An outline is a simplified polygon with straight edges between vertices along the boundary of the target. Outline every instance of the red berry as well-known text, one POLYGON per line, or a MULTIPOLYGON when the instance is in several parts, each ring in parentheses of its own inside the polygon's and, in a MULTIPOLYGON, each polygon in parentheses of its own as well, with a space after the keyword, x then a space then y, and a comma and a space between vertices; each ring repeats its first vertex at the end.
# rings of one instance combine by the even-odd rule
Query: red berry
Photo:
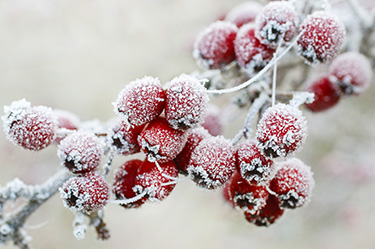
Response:
MULTIPOLYGON (((78 130, 79 127, 81 122, 78 116, 68 111, 58 109, 54 109, 53 112, 57 119, 57 127, 60 129, 66 129, 71 131, 78 130)), ((63 137, 56 137, 54 143, 59 144, 61 141, 65 136, 63 137)))
POLYGON ((103 155, 103 145, 101 141, 93 133, 84 131, 78 131, 68 136, 61 141, 57 153, 63 165, 67 168, 73 173, 79 174, 83 174, 94 170, 98 166, 103 155))
POLYGON ((268 157, 273 157, 286 156, 292 154, 300 149, 305 141, 307 136, 307 127, 306 120, 302 113, 298 108, 284 104, 278 104, 267 109, 259 122, 257 127, 256 136, 259 142, 258 145, 263 153, 268 157))
POLYGON ((172 160, 181 152, 185 144, 187 139, 187 135, 184 131, 180 130, 174 129, 170 127, 166 119, 159 116, 158 118, 149 123, 146 127, 140 134, 138 137, 138 143, 142 150, 147 156, 149 161, 155 161, 164 162, 172 160))
POLYGON ((275 192, 276 195, 280 201, 280 205, 285 208, 295 208, 300 207, 307 204, 310 200, 310 199, 314 185, 313 173, 311 171, 310 167, 305 164, 300 160, 296 158, 292 158, 284 162, 279 165, 276 176, 271 181, 270 189, 275 192))
POLYGON ((257 142, 254 140, 246 140, 240 144, 236 151, 236 167, 242 178, 246 180, 251 184, 262 184, 269 181, 273 177, 274 173, 273 161, 265 157, 260 151, 257 146, 257 142))
POLYGON ((208 189, 215 189, 224 185, 229 180, 235 169, 235 160, 234 149, 229 140, 228 140, 221 136, 216 137, 210 137, 202 140, 192 153, 187 169, 190 177, 200 187, 208 189))
POLYGON ((229 21, 229 22, 233 23, 239 28, 245 24, 250 23, 255 21, 256 17, 261 10, 262 9, 262 5, 256 2, 251 1, 249 2, 244 2, 236 6, 228 12, 225 18, 225 21, 229 21))
POLYGON ((32 151, 38 151, 47 147, 54 141, 57 128, 57 121, 56 117, 51 109, 44 106, 39 106, 31 107, 31 104, 24 99, 12 102, 10 106, 5 106, 4 109, 5 115, 2 116, 4 131, 7 136, 7 139, 15 144, 32 151))
POLYGON ((306 103, 305 106, 310 110, 314 112, 318 112, 326 110, 334 106, 339 102, 341 95, 340 95, 338 87, 334 84, 332 83, 328 77, 321 77, 316 80, 308 87, 307 91, 310 92, 314 93, 314 101, 311 103, 306 103))
POLYGON ((265 206, 259 210, 256 214, 252 214, 251 212, 245 211, 244 213, 246 220, 258 226, 268 226, 275 223, 276 220, 280 218, 283 214, 284 210, 280 207, 278 198, 275 196, 270 194, 268 198, 265 206))
POLYGON ((130 125, 139 126, 143 125, 151 121, 160 115, 164 108, 165 94, 160 82, 157 78, 147 76, 141 79, 138 79, 130 83, 120 92, 116 101, 114 104, 115 108, 115 112, 125 119, 130 125))
POLYGON ((343 23, 336 17, 325 11, 317 11, 307 16, 301 26, 301 31, 303 33, 298 40, 298 53, 305 58, 307 62, 314 64, 330 62, 338 53, 343 42, 346 32, 343 23))
POLYGON ((205 128, 209 133, 210 134, 214 136, 220 135, 222 133, 223 127, 221 116, 220 109, 214 105, 208 105, 205 117, 204 118, 204 122, 200 125, 205 128))
POLYGON ((361 93, 369 87, 372 77, 372 67, 370 61, 363 55, 357 52, 346 52, 336 57, 332 62, 329 67, 330 80, 339 87, 342 93, 349 95, 354 94, 356 95, 361 93))
POLYGON ((170 126, 176 129, 186 129, 195 127, 203 122, 203 117, 204 117, 209 99, 205 88, 197 78, 187 75, 182 75, 175 78, 167 85, 165 107, 165 116, 170 126))
POLYGON ((74 211, 78 211, 93 212, 98 210, 105 206, 109 198, 109 189, 108 185, 102 176, 98 172, 93 171, 83 176, 70 178, 60 189, 61 197, 63 199, 64 205, 74 211))
POLYGON ((169 161, 164 163, 157 164, 157 162, 150 162, 145 160, 139 169, 136 178, 134 189, 137 194, 144 194, 148 201, 154 202, 157 201, 161 201, 167 197, 175 187, 178 176, 178 171, 173 161, 169 161))
POLYGON ((108 140, 111 145, 116 149, 116 152, 124 156, 136 153, 140 151, 140 148, 137 141, 138 136, 144 128, 144 125, 139 126, 135 126, 129 127, 127 122, 120 120, 114 125, 108 135, 108 140))
POLYGON ((236 58, 239 65, 242 68, 249 74, 259 71, 272 59, 275 50, 261 43, 255 36, 255 26, 252 24, 246 24, 240 28, 237 36, 234 42, 236 58))
POLYGON ((229 22, 220 21, 216 21, 207 28, 202 32, 200 34, 195 41, 193 55, 197 62, 199 66, 205 69, 219 69, 233 61, 235 58, 234 47, 233 42, 236 36, 237 31, 237 27, 233 24, 229 22))
MULTIPOLYGON (((136 159, 128 161, 121 165, 117 170, 115 175, 115 179, 113 184, 112 191, 114 193, 117 200, 125 200, 135 198, 137 195, 134 190, 135 183, 138 172, 140 167, 143 163, 143 161, 136 159)), ((125 208, 137 208, 141 206, 145 202, 147 198, 143 196, 136 200, 125 204, 120 204, 125 208)))
POLYGON ((188 174, 187 169, 188 164, 190 160, 192 154, 194 150, 202 140, 209 137, 210 135, 207 130, 201 127, 190 130, 188 131, 187 132, 187 140, 185 145, 183 149, 177 156, 174 160, 175 163, 179 171, 179 173, 186 175, 188 174))
POLYGON ((229 190, 228 190, 230 198, 236 207, 248 212, 254 214, 260 209, 266 205, 266 201, 268 198, 269 194, 265 185, 255 185, 249 184, 247 180, 243 179, 237 171, 232 176, 229 182, 229 190))
POLYGON ((267 4, 257 16, 256 21, 256 35, 260 42, 274 48, 276 48, 281 41, 287 42, 291 41, 297 32, 298 24, 299 20, 296 12, 292 4, 288 2, 276 1, 267 4))

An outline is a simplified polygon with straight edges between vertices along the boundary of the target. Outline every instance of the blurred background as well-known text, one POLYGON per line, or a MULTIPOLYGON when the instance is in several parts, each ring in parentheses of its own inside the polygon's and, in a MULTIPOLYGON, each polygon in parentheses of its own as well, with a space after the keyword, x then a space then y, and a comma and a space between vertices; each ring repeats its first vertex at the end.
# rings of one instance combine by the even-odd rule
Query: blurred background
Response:
MULTIPOLYGON (((309 128, 309 136, 303 149, 297 156, 310 166, 315 173, 316 185, 311 203, 307 207, 288 212, 275 224, 268 228, 256 227, 245 220, 241 212, 231 209, 223 199, 221 191, 206 191, 199 189, 188 179, 181 181, 169 197, 160 204, 147 204, 137 210, 126 210, 114 204, 108 205, 105 210, 105 219, 112 236, 108 241, 97 241, 95 232, 90 227, 85 240, 77 241, 72 233, 73 214, 63 206, 58 194, 46 203, 31 216, 26 225, 26 230, 34 238, 32 243, 35 248, 164 248, 197 248, 214 249, 234 248, 328 248, 332 249, 373 248, 375 241, 374 233, 375 229, 375 88, 373 82, 369 90, 358 97, 344 99, 334 108, 324 113, 312 114, 305 111, 309 128)), ((106 121, 114 117, 112 103, 121 89, 132 80, 148 75, 158 77, 163 83, 182 73, 188 73, 198 69, 191 55, 192 44, 197 34, 213 21, 221 17, 234 6, 244 1, 206 0, 80 0, 1 0, 0 6, 0 108, 13 102, 24 97, 34 105, 44 105, 73 112, 83 121, 96 119, 106 121)), ((4 133, 0 131, 0 185, 4 186, 9 181, 17 177, 29 184, 41 184, 61 168, 56 153, 56 147, 52 146, 38 153, 23 150, 6 140, 4 133)), ((223 132, 228 139, 237 132, 231 127, 241 126, 243 121, 239 110, 239 118, 223 132)), ((127 159, 116 156, 115 168, 127 159)), ((4 248, 16 248, 10 244, 4 248)), ((230 101, 224 98, 219 101, 230 101)))

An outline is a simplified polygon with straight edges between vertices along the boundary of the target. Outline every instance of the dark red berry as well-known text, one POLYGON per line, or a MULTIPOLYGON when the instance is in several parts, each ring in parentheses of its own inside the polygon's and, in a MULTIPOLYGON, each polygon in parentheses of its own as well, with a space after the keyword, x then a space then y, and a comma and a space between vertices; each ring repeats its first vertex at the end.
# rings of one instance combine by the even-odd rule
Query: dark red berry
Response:
POLYGON ((172 160, 181 152, 185 144, 187 139, 187 135, 184 131, 175 129, 169 126, 168 122, 165 118, 159 117, 158 118, 149 123, 146 127, 140 134, 138 137, 138 143, 142 150, 147 156, 149 161, 155 161, 164 162, 172 160))
POLYGON ((357 52, 346 52, 336 57, 332 62, 329 67, 330 80, 336 85, 337 85, 343 94, 350 95, 357 95, 361 93, 369 87, 373 75, 372 71, 372 67, 370 61, 363 55, 357 52))
POLYGON ((270 188, 276 195, 280 201, 280 206, 285 208, 289 208, 293 209, 305 205, 309 202, 311 197, 314 184, 313 174, 311 171, 310 167, 305 164, 300 160, 296 158, 292 158, 282 163, 281 162, 278 168, 276 176, 272 179, 271 183, 270 188))
POLYGON ((84 131, 77 131, 63 139, 60 143, 57 154, 61 161, 61 163, 73 173, 79 174, 83 174, 94 170, 98 166, 103 155, 103 143, 93 133, 84 131))
POLYGON ((239 28, 245 24, 254 22, 256 18, 256 17, 261 10, 263 6, 257 2, 251 1, 247 1, 249 2, 244 2, 236 6, 228 12, 225 18, 225 21, 229 21, 229 22, 233 23, 239 28))
POLYGON ((266 205, 257 212, 258 213, 252 214, 251 212, 245 211, 244 214, 247 221, 254 224, 258 226, 268 226, 275 223, 283 214, 285 210, 280 207, 278 198, 275 196, 270 194, 267 200, 266 205))
POLYGON ((197 78, 187 75, 182 75, 175 78, 167 85, 165 107, 165 116, 169 124, 172 128, 185 130, 186 129, 195 127, 203 122, 204 117, 209 99, 205 88, 197 78))
POLYGON ((245 25, 240 28, 236 38, 234 42, 236 58, 239 65, 242 68, 249 74, 260 71, 272 58, 275 50, 261 43, 255 36, 255 25, 250 23, 245 25))
POLYGON ((169 161, 164 163, 152 162, 145 160, 139 169, 136 178, 134 189, 138 195, 145 194, 147 201, 154 202, 162 201, 164 199, 169 195, 176 185, 178 177, 178 171, 173 161, 169 161))
POLYGON ((107 202, 109 198, 109 189, 108 185, 102 176, 98 173, 94 171, 86 174, 86 175, 78 177, 71 177, 68 181, 64 183, 60 190, 61 197, 63 200, 64 205, 74 211, 94 212, 104 207, 107 202))
POLYGON ((300 149, 305 141, 307 136, 307 127, 306 120, 299 109, 293 106, 280 103, 267 109, 259 122, 257 127, 256 136, 260 150, 268 157, 273 157, 286 156, 292 154, 300 149))
POLYGON ((346 34, 345 28, 342 22, 336 17, 325 11, 317 11, 307 16, 303 22, 300 29, 303 33, 298 40, 298 53, 305 58, 307 62, 314 64, 330 62, 338 53, 340 49, 346 34))
POLYGON ((288 42, 292 40, 296 33, 298 28, 298 22, 299 22, 297 14, 292 4, 288 2, 280 1, 276 1, 267 4, 257 16, 256 21, 256 35, 260 42, 274 48, 276 48, 281 41, 288 42))
POLYGON ((273 161, 265 157, 261 152, 257 146, 257 141, 253 140, 246 140, 240 144, 236 151, 236 166, 237 170, 241 176, 251 184, 262 184, 269 181, 274 175, 274 167, 273 161))
POLYGON ((229 180, 235 169, 235 151, 229 140, 228 140, 221 136, 216 137, 210 137, 202 140, 192 153, 187 169, 190 177, 199 187, 210 189, 215 189, 221 187, 229 180))
POLYGON ((157 78, 147 76, 141 79, 138 79, 128 84, 119 94, 117 99, 114 103, 115 108, 115 112, 121 117, 125 119, 130 125, 139 126, 143 125, 151 121, 160 115, 164 108, 165 94, 160 82, 157 78))
POLYGON ((205 69, 219 69, 226 65, 227 65, 235 59, 234 46, 233 42, 236 36, 237 31, 237 27, 233 24, 229 22, 221 21, 216 21, 207 28, 202 32, 200 34, 195 41, 193 55, 197 62, 199 66, 205 69))
POLYGON ((338 87, 334 84, 332 83, 328 77, 321 77, 316 80, 308 87, 307 91, 310 92, 314 93, 314 101, 311 103, 306 103, 305 106, 310 110, 314 112, 318 112, 326 110, 331 108, 336 105, 339 101, 341 97, 338 87))
POLYGON ((54 141, 57 128, 57 119, 52 110, 44 106, 36 106, 32 107, 31 104, 24 99, 12 102, 10 106, 5 106, 4 109, 5 115, 2 116, 4 131, 8 140, 28 150, 37 151, 44 149, 54 141))
POLYGON ((144 196, 137 197, 137 193, 135 193, 134 188, 137 175, 140 167, 143 163, 143 161, 137 159, 133 159, 126 162, 119 167, 116 172, 112 190, 117 200, 123 200, 128 202, 120 205, 126 208, 137 208, 141 206, 148 199, 144 196), (134 201, 128 201, 130 199, 134 199, 134 201))

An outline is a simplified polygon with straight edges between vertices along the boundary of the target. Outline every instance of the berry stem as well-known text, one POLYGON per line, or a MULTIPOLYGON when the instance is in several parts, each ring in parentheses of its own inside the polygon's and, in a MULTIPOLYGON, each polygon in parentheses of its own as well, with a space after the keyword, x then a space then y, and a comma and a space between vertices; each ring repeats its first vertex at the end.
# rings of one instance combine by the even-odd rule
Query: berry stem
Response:
POLYGON ((148 192, 149 191, 145 190, 143 192, 139 194, 134 197, 120 200, 112 200, 108 202, 111 203, 122 205, 125 205, 130 204, 139 200, 145 196, 148 192))

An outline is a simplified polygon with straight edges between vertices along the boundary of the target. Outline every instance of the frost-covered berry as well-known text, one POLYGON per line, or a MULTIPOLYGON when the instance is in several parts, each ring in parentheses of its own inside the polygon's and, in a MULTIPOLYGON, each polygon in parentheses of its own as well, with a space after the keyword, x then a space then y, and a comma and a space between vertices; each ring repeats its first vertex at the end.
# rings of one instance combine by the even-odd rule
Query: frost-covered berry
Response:
POLYGON ((148 199, 144 196, 137 197, 137 193, 135 193, 135 188, 134 188, 137 175, 138 175, 138 171, 140 167, 143 163, 143 161, 137 159, 133 159, 126 162, 119 167, 116 172, 114 182, 112 188, 112 192, 114 193, 116 200, 128 200, 130 201, 120 205, 126 208, 137 208, 141 206, 148 199), (129 199, 135 200, 131 202, 129 199))
POLYGON ((179 171, 179 173, 186 175, 188 174, 187 169, 188 164, 190 160, 191 155, 194 150, 202 140, 207 138, 211 136, 210 135, 207 130, 202 127, 198 127, 191 130, 187 131, 187 140, 185 145, 181 152, 177 155, 174 161, 179 171))
POLYGON ((343 94, 349 95, 354 94, 356 95, 361 93, 369 87, 373 75, 372 71, 372 67, 370 61, 363 55, 357 52, 347 52, 337 56, 332 62, 329 67, 329 77, 332 82, 337 85, 343 94))
POLYGON ((239 4, 229 11, 225 17, 225 21, 229 21, 229 22, 233 23, 239 28, 245 24, 250 23, 255 21, 256 17, 261 10, 263 6, 257 2, 253 1, 247 1, 249 2, 244 2, 240 4, 239 4))
POLYGON ((154 202, 161 201, 167 197, 171 192, 174 188, 177 182, 178 176, 178 171, 173 161, 169 161, 164 163, 151 162, 147 160, 145 160, 139 169, 136 177, 134 189, 137 194, 140 195, 145 194, 147 201, 154 202))
POLYGON ((289 208, 293 209, 305 205, 309 202, 311 197, 314 184, 313 174, 311 171, 310 167, 305 164, 300 160, 296 158, 291 158, 286 161, 279 164, 276 175, 271 182, 270 188, 276 195, 280 201, 280 206, 285 208, 289 208))
POLYGON ((12 102, 10 106, 5 106, 4 109, 5 114, 2 118, 4 131, 9 141, 26 149, 34 151, 38 151, 47 147, 54 141, 57 128, 57 120, 51 108, 43 106, 31 106, 30 102, 23 99, 21 100, 12 102))
POLYGON ((98 166, 103 155, 103 145, 99 138, 92 133, 87 131, 78 131, 71 134, 62 140, 58 148, 57 154, 61 161, 62 165, 69 169, 73 173, 79 174, 83 174, 94 170, 98 166))
POLYGON ((303 22, 300 29, 303 33, 298 40, 298 53, 305 58, 308 63, 314 64, 330 62, 338 54, 346 34, 345 28, 342 22, 337 18, 328 12, 324 11, 317 11, 307 16, 303 22))
POLYGON ((210 104, 212 105, 209 104, 207 108, 206 115, 205 113, 204 122, 200 125, 203 127, 212 135, 215 136, 219 135, 222 133, 223 127, 221 115, 220 110, 217 106, 210 104))
MULTIPOLYGON (((68 111, 59 109, 54 109, 53 112, 57 119, 57 127, 60 129, 66 129, 71 131, 78 130, 81 124, 80 118, 76 115, 68 111)), ((54 143, 59 144, 60 142, 65 136, 58 136, 60 137, 56 137, 54 143)))
POLYGON ((246 180, 251 184, 263 184, 269 181, 274 174, 274 164, 272 160, 267 158, 262 154, 257 146, 257 141, 253 140, 246 140, 240 144, 236 151, 236 167, 242 178, 246 180))
POLYGON ((138 136, 144 128, 144 125, 138 126, 133 126, 129 127, 127 122, 119 120, 117 123, 115 123, 108 134, 108 140, 111 146, 115 148, 116 152, 124 156, 136 153, 140 151, 140 148, 137 141, 138 136))
POLYGON ((109 189, 108 185, 102 176, 97 172, 94 171, 78 177, 73 177, 66 181, 60 189, 59 188, 62 200, 63 198, 63 202, 66 207, 74 211, 94 212, 104 207, 107 202, 109 198, 109 189))
POLYGON ((331 82, 331 81, 328 77, 324 76, 325 77, 321 77, 316 80, 314 80, 308 88, 307 91, 310 92, 314 93, 314 101, 311 103, 306 103, 305 106, 310 110, 314 112, 318 112, 323 111, 329 109, 334 106, 338 103, 341 97, 341 95, 337 86, 331 82))
POLYGON ((174 78, 166 87, 165 114, 166 119, 172 128, 185 130, 186 129, 195 127, 203 122, 204 117, 209 99, 205 88, 199 80, 195 77, 183 74, 183 75, 174 78))
POLYGON ((259 71, 272 59, 275 50, 261 43, 255 36, 255 25, 250 23, 245 25, 240 28, 236 38, 234 42, 235 48, 235 53, 238 65, 242 68, 249 74, 259 71))
POLYGON ((256 137, 258 141, 258 145, 262 152, 268 157, 273 157, 286 156, 292 154, 300 149, 305 141, 307 136, 307 125, 306 120, 299 109, 293 106, 280 103, 266 110, 258 124, 256 133, 256 137))
POLYGON ((186 142, 187 138, 186 132, 170 127, 167 120, 162 117, 158 117, 158 118, 149 123, 145 128, 140 134, 137 139, 142 152, 144 152, 147 156, 149 161, 155 161, 164 162, 172 160, 181 152, 186 142))
POLYGON ((270 194, 267 200, 266 205, 257 212, 258 213, 252 214, 251 212, 245 211, 244 214, 247 221, 254 224, 258 226, 268 226, 275 223, 283 214, 285 210, 281 208, 279 204, 280 203, 277 197, 273 195, 270 194))
POLYGON ((117 100, 114 103, 115 111, 119 116, 125 119, 130 125, 139 126, 143 125, 151 121, 160 115, 164 108, 165 94, 160 82, 159 79, 148 76, 131 82, 119 93, 117 100))
POLYGON ((224 138, 223 136, 219 136, 215 137, 210 137, 202 140, 192 153, 187 169, 190 177, 199 187, 210 189, 215 189, 224 185, 229 179, 235 170, 235 151, 229 140, 224 138))
POLYGON ((288 2, 284 1, 276 1, 267 4, 257 16, 256 21, 256 35, 260 42, 274 48, 276 48, 281 41, 287 42, 291 41, 297 32, 299 19, 295 10, 292 4, 288 2))
POLYGON ((234 172, 229 182, 229 188, 228 190, 230 198, 235 206, 240 209, 254 214, 260 209, 264 207, 268 198, 269 194, 265 185, 257 185, 249 184, 247 180, 243 179, 238 172, 234 172))
POLYGON ((198 65, 205 69, 219 69, 233 61, 235 59, 234 46, 233 42, 236 36, 237 31, 237 27, 233 24, 229 22, 221 21, 216 21, 200 33, 196 39, 194 45, 193 56, 196 60, 198 65))

